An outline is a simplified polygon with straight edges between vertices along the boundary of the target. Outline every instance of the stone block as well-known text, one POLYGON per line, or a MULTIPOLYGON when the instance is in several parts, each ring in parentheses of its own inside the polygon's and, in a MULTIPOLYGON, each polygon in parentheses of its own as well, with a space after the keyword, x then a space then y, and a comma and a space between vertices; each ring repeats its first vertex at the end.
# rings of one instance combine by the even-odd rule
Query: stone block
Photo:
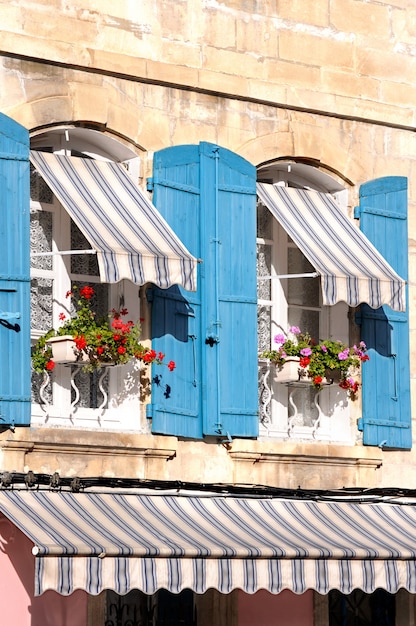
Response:
POLYGON ((200 46, 192 44, 188 42, 186 43, 174 41, 163 41, 160 50, 160 61, 173 65, 198 68, 201 64, 201 53, 200 46))
POLYGON ((198 69, 181 66, 177 66, 173 64, 160 63, 160 62, 148 60, 146 63, 146 78, 160 82, 170 83, 172 85, 198 86, 198 69))
POLYGON ((213 71, 220 72, 231 75, 241 75, 243 70, 243 76, 247 78, 253 78, 262 79, 266 78, 266 66, 263 58, 252 54, 242 54, 234 51, 217 49, 207 45, 204 49, 204 57, 203 68, 213 71))
POLYGON ((202 89, 208 90, 214 93, 232 94, 236 95, 247 96, 250 88, 249 82, 245 77, 238 75, 231 75, 213 70, 209 70, 204 68, 198 72, 198 86, 202 89))
POLYGON ((371 77, 374 79, 381 79, 391 81, 394 79, 398 84, 413 84, 416 70, 416 57, 391 50, 379 51, 367 47, 365 48, 357 48, 356 53, 356 73, 364 77, 371 77))
POLYGON ((273 21, 268 19, 260 18, 255 19, 246 19, 236 20, 234 27, 237 33, 236 40, 236 49, 242 54, 250 52, 262 57, 267 57, 273 59, 277 57, 278 49, 278 32, 273 21))
POLYGON ((329 15, 328 4, 325 2, 310 2, 310 0, 278 0, 277 7, 277 16, 289 22, 306 24, 325 28, 329 26, 329 15))
POLYGON ((279 37, 279 58, 294 63, 300 63, 308 66, 327 67, 337 67, 347 69, 352 72, 354 66, 354 45, 351 38, 345 36, 345 40, 339 40, 326 36, 314 35, 294 30, 292 31, 281 31, 279 37))
POLYGON ((378 2, 358 2, 355 0, 344 0, 341 2, 332 2, 330 5, 330 25, 341 33, 353 33, 356 35, 361 34, 367 37, 385 41, 387 44, 390 40, 390 8, 386 5, 382 5, 378 2))
POLYGON ((94 122, 98 122, 107 125, 108 117, 109 95, 108 90, 100 85, 93 85, 86 83, 72 82, 68 84, 71 97, 73 108, 72 120, 87 120, 91 118, 91 109, 94 109, 94 122))
POLYGON ((414 41, 416 36, 416 8, 409 7, 404 9, 398 10, 393 9, 391 21, 392 27, 392 33, 395 41, 399 41, 404 44, 414 45, 414 41))
POLYGON ((294 86, 299 86, 305 89, 310 88, 315 90, 317 84, 321 83, 321 68, 317 67, 312 67, 301 64, 296 64, 278 59, 266 59, 265 64, 267 71, 267 81, 273 84, 277 83, 281 85, 294 86))
POLYGON ((353 98, 359 97, 371 100, 378 100, 380 96, 381 86, 380 80, 369 77, 360 77, 353 73, 344 71, 340 69, 336 70, 332 68, 321 68, 320 75, 320 89, 326 92, 353 98))

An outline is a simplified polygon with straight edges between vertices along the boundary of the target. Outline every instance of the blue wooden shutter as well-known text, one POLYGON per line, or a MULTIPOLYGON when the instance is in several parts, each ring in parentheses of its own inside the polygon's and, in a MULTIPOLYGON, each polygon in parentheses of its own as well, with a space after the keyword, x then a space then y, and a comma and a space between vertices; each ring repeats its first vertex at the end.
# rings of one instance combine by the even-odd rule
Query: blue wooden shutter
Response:
POLYGON ((0 370, 0 427, 11 427, 30 424, 30 308, 29 227, 30 211, 29 188, 29 135, 27 130, 6 116, 0 113, 0 179, 1 201, 0 244, 2 252, 0 256, 0 352, 2 356, 2 364, 0 370))
MULTIPOLYGON (((205 269, 200 267, 198 271, 198 292, 187 292, 177 285, 165 290, 154 287, 148 291, 148 298, 152 303, 152 348, 167 355, 167 359, 176 361, 176 369, 172 373, 161 367, 153 367, 152 403, 148 408, 148 416, 152 418, 152 432, 197 438, 202 438, 201 399, 201 276, 205 269)), ((154 154, 154 187, 153 202, 158 208, 160 212, 192 254, 199 258, 201 254, 200 241, 200 174, 198 146, 180 146, 163 150, 154 154)))
POLYGON ((167 290, 151 289, 153 347, 176 361, 178 367, 173 374, 153 371, 152 404, 149 410, 153 431, 199 438, 203 436, 258 436, 256 289, 256 209, 255 168, 242 158, 220 147, 204 142, 198 145, 169 148, 154 154, 154 203, 190 251, 202 261, 198 269, 198 291, 194 294, 177 287, 167 290))
MULTIPOLYGON (((369 348, 370 361, 365 363, 363 369, 363 416, 358 425, 363 431, 363 443, 367 445, 377 445, 388 448, 410 449, 412 444, 411 427, 409 343, 408 298, 405 313, 394 312, 388 305, 375 310, 366 305, 362 305, 361 310, 362 338, 369 348)), ((408 272, 407 195, 407 179, 403 177, 386 177, 372 181, 361 186, 359 213, 361 229, 401 277, 407 280, 408 272)))

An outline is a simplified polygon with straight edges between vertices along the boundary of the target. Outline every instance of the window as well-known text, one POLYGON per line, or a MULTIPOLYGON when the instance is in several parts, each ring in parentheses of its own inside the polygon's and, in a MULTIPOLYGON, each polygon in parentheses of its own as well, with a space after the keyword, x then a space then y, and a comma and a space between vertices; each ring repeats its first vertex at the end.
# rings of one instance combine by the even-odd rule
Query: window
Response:
MULTIPOLYGON (((58 328, 60 324, 59 316, 62 312, 68 317, 70 313, 70 299, 65 297, 74 285, 81 287, 87 284, 94 287, 94 309, 100 315, 105 315, 113 308, 127 308, 132 319, 140 318, 139 288, 126 280, 113 285, 101 283, 96 255, 90 254, 59 254, 68 251, 91 249, 91 245, 35 169, 31 169, 31 234, 30 238, 31 258, 31 296, 32 342, 53 327, 58 328)), ((79 366, 57 365, 50 376, 32 374, 32 424, 108 428, 136 430, 140 429, 139 369, 132 365, 102 368, 91 373, 86 372, 79 366)), ((34 139, 33 146, 44 151, 57 152, 64 149, 65 153, 107 159, 108 142, 99 151, 97 133, 73 129, 66 132, 62 130, 34 139)))
MULTIPOLYGON (((272 348, 274 336, 279 333, 286 333, 290 326, 296 326, 316 339, 332 337, 348 344, 348 306, 343 302, 331 307, 322 305, 320 278, 307 276, 315 271, 306 257, 264 205, 258 200, 257 207, 258 326, 259 352, 272 348), (282 278, 294 274, 301 276, 296 278, 282 278)), ((259 366, 260 434, 272 437, 310 440, 314 439, 352 443, 352 431, 350 423, 349 408, 345 392, 335 385, 318 392, 311 386, 301 386, 281 384, 272 380, 272 371, 264 364, 259 366)), ((340 184, 309 166, 302 164, 279 162, 275 167, 269 166, 259 170, 259 180, 293 186, 329 191, 341 195, 342 188, 340 184)))
POLYGON ((185 626, 197 626, 196 611, 194 604, 194 593, 187 588, 178 594, 174 594, 162 589, 151 597, 138 590, 134 590, 122 597, 111 591, 106 592, 106 626, 175 626, 179 624, 185 626))
POLYGON ((357 589, 348 595, 343 594, 336 590, 329 591, 328 601, 329 626, 395 626, 395 596, 382 589, 377 589, 373 594, 366 594, 361 589, 357 589))

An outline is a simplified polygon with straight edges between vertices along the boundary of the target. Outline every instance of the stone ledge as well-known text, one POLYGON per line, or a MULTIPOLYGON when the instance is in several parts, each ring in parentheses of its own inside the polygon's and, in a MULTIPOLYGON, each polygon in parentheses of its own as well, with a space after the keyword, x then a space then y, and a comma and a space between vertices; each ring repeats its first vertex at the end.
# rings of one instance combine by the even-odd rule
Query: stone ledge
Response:
POLYGON ((228 454, 235 464, 233 481, 237 483, 252 483, 272 485, 279 487, 315 489, 325 484, 325 490, 344 487, 376 487, 379 481, 379 471, 383 464, 383 457, 379 450, 365 448, 358 446, 340 446, 336 445, 254 441, 235 440, 231 445, 228 454))
POLYGON ((162 437, 144 434, 104 432, 64 429, 40 428, 36 429, 24 428, 13 433, 7 432, 0 435, 0 470, 23 472, 30 469, 36 473, 52 473, 57 470, 62 475, 77 475, 82 476, 105 475, 152 477, 159 473, 164 477, 166 461, 173 459, 176 455, 176 437, 162 437))

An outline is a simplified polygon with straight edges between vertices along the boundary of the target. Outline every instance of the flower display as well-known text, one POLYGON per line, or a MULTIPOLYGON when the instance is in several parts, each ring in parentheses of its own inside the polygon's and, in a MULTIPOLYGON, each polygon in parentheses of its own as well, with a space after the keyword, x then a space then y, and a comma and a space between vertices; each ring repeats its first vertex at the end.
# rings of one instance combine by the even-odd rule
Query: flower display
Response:
MULTIPOLYGON (((58 319, 63 323, 57 330, 51 329, 37 341, 32 353, 32 359, 33 367, 36 372, 51 372, 55 366, 48 340, 57 337, 70 336, 74 342, 74 351, 77 360, 84 363, 84 369, 90 371, 107 364, 115 365, 127 363, 132 360, 136 359, 146 364, 165 364, 165 355, 142 345, 139 340, 141 331, 140 322, 126 321, 127 309, 123 308, 119 310, 114 309, 105 317, 99 318, 92 307, 92 299, 94 295, 94 288, 88 285, 79 289, 75 286, 65 295, 72 299, 76 314, 67 319, 66 313, 61 312, 58 319)), ((175 369, 175 361, 169 361, 166 365, 171 372, 175 369)))
POLYGON ((262 352, 259 357, 268 359, 273 363, 281 367, 285 362, 294 358, 299 358, 300 375, 311 379, 313 386, 318 389, 322 389, 324 379, 333 378, 332 373, 338 370, 340 374, 339 386, 346 391, 351 399, 355 399, 359 388, 359 384, 355 377, 361 366, 362 362, 369 360, 366 346, 364 342, 349 347, 340 341, 331 339, 316 341, 307 333, 302 333, 298 327, 292 325, 286 337, 283 333, 275 335, 274 340, 276 346, 273 350, 262 352))

